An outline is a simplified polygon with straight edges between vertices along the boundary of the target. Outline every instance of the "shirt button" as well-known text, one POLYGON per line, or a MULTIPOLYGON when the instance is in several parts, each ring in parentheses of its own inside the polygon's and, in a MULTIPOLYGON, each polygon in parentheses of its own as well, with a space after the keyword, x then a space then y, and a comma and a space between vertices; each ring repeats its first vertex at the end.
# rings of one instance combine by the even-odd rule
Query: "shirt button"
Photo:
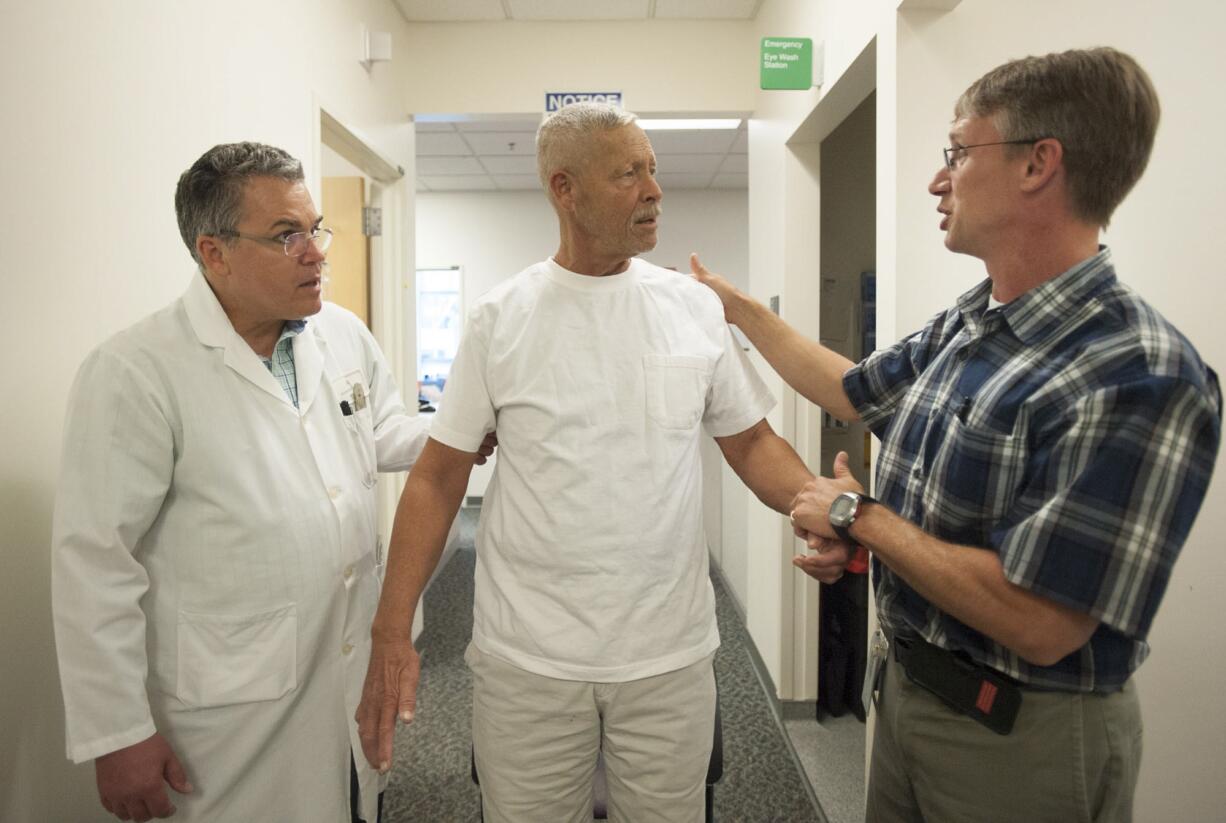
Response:
POLYGON ((341 650, 343 655, 349 655, 352 651, 354 647, 350 644, 347 643, 343 645, 341 650))
POLYGON ((354 570, 354 565, 350 565, 345 568, 343 573, 346 580, 347 580, 353 576, 354 570))
POLYGON ((335 500, 339 497, 341 493, 341 489, 338 487, 333 486, 333 487, 328 488, 327 492, 330 499, 335 500))

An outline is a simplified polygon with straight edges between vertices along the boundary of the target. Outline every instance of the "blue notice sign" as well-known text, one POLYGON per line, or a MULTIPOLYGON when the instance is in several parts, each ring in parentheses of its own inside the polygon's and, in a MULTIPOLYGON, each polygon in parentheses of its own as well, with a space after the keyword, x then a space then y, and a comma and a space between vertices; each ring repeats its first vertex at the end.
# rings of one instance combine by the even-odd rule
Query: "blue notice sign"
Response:
POLYGON ((622 92, 546 92, 546 113, 554 112, 566 105, 578 102, 601 102, 610 104, 622 108, 622 92))

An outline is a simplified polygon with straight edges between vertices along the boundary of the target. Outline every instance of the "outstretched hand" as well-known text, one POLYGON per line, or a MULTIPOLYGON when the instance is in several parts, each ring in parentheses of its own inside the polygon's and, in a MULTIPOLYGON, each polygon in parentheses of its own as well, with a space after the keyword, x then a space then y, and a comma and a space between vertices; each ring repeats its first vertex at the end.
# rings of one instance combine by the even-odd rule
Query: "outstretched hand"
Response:
POLYGON ((391 767, 394 734, 397 717, 406 725, 412 722, 416 708, 416 692, 420 677, 420 659, 410 640, 374 641, 360 703, 355 717, 359 728, 359 735, 364 755, 371 766, 385 774, 391 767))

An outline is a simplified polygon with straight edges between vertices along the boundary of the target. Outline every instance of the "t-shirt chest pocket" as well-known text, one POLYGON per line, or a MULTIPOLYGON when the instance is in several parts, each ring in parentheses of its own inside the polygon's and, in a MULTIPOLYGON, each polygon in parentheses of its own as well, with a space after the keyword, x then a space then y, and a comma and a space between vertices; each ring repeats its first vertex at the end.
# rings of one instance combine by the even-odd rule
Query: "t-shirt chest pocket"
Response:
POLYGON ((711 365, 707 357, 693 356, 649 354, 643 356, 645 397, 647 414, 650 420, 660 427, 670 429, 691 429, 699 423, 704 412, 711 365))

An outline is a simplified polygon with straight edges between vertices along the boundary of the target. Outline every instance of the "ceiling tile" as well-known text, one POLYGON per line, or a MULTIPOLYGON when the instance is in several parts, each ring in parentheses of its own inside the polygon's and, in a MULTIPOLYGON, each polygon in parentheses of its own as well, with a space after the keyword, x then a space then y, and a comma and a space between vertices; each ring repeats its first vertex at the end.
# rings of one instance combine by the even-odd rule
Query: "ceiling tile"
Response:
POLYGON ((746 20, 753 18, 761 0, 656 0, 655 17, 661 19, 674 18, 697 19, 733 19, 746 20))
POLYGON ((494 175, 529 175, 536 179, 537 167, 535 157, 508 156, 482 156, 481 161, 486 171, 494 175))
POLYGON ((738 133, 730 149, 731 152, 738 153, 748 153, 748 131, 742 128, 738 133))
POLYGON ((699 189, 706 188, 711 179, 711 174, 693 174, 679 173, 675 174, 661 173, 656 178, 665 194, 665 208, 663 220, 667 222, 667 194, 670 189, 699 189))
POLYGON ((724 189, 744 189, 748 187, 748 174, 742 174, 722 173, 716 175, 711 183, 711 188, 724 189))
POLYGON ((659 173, 697 173, 709 176, 715 173, 720 165, 721 155, 713 154, 671 154, 667 155, 657 155, 657 161, 659 173))
POLYGON ((524 21, 529 20, 602 20, 625 19, 647 19, 650 0, 508 0, 512 19, 524 21))
POLYGON ((431 191, 454 191, 495 190, 494 182, 490 177, 483 175, 474 175, 470 176, 432 176, 418 178, 428 186, 431 191))
MULTIPOLYGON (((534 137, 530 134, 511 132, 475 132, 465 134, 464 138, 472 148, 473 152, 479 155, 507 155, 535 157, 536 151, 534 137)), ((426 154, 419 149, 419 153, 426 154)))
POLYGON ((748 169, 748 154, 729 154, 724 159, 719 168, 720 173, 747 173, 748 169))
POLYGON ((506 20, 501 0, 395 0, 407 20, 412 22, 502 20, 506 20))
POLYGON ((418 175, 432 176, 447 175, 481 175, 487 173, 476 157, 444 156, 419 156, 416 162, 418 175))
POLYGON ((728 151, 738 133, 734 130, 652 130, 647 133, 656 154, 707 153, 723 154, 728 151))
POLYGON ((437 155, 471 155, 472 152, 468 145, 460 135, 455 133, 436 133, 427 132, 416 134, 416 152, 418 156, 437 155))
POLYGON ((492 177, 500 190, 541 190, 541 183, 536 175, 496 175, 492 177))

